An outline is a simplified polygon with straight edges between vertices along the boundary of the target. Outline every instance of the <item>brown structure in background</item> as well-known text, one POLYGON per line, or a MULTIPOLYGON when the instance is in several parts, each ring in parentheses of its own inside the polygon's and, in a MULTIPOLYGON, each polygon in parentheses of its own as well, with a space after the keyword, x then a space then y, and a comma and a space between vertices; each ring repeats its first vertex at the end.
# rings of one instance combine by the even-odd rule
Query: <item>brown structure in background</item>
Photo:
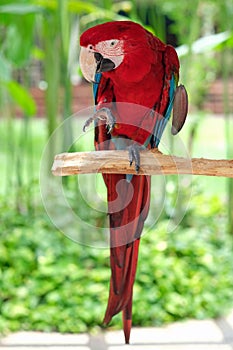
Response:
MULTIPOLYGON (((203 106, 203 110, 210 113, 215 114, 224 114, 224 88, 222 80, 219 79, 212 83, 205 99, 205 102, 203 106)), ((81 83, 77 85, 72 87, 73 96, 72 109, 72 113, 76 113, 85 108, 92 106, 94 103, 91 84, 81 81, 81 83)), ((44 99, 45 101, 45 91, 40 89, 36 87, 31 87, 30 91, 36 103, 37 107, 37 117, 44 117, 46 113, 44 99)), ((233 110, 233 80, 231 80, 228 85, 229 93, 230 98, 229 105, 230 110, 233 110)), ((20 117, 21 113, 18 109, 18 114, 20 117)))
MULTIPOLYGON (((212 84, 207 94, 203 108, 206 111, 215 114, 223 114, 224 112, 224 85, 221 79, 216 79, 212 84)), ((230 80, 228 85, 227 87, 229 95, 229 108, 231 112, 233 109, 233 80, 230 80)))

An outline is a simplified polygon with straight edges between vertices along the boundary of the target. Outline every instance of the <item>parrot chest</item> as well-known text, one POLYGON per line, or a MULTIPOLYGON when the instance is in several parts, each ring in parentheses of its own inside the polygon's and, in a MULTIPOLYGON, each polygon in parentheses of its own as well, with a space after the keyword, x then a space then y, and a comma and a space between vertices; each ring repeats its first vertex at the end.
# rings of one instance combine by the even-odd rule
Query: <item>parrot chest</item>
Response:
POLYGON ((161 97, 161 93, 163 85, 163 72, 162 67, 156 67, 152 64, 150 71, 139 81, 135 82, 131 81, 133 78, 128 79, 124 75, 116 74, 113 77, 113 88, 116 102, 122 102, 133 103, 150 108, 152 108, 159 101, 161 97))
POLYGON ((152 77, 148 75, 143 81, 136 83, 125 83, 122 81, 117 84, 113 84, 114 88, 114 94, 116 102, 116 124, 113 131, 113 135, 116 136, 122 135, 142 144, 144 144, 149 136, 153 132, 155 121, 153 110, 154 106, 159 102, 162 89, 162 79, 151 79, 152 77))

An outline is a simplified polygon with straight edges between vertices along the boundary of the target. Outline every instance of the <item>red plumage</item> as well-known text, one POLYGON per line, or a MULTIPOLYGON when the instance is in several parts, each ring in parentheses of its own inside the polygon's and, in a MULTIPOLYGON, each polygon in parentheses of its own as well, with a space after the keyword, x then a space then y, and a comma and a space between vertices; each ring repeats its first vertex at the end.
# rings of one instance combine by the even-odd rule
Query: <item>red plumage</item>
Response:
MULTIPOLYGON (((156 124, 164 115, 170 102, 170 81, 174 76, 177 84, 179 72, 179 62, 175 51, 171 46, 163 44, 159 39, 151 34, 138 24, 128 21, 121 22, 111 22, 99 25, 89 29, 81 35, 80 42, 81 47, 89 47, 96 52, 101 42, 117 39, 122 43, 121 53, 123 57, 122 63, 115 69, 102 73, 96 97, 97 109, 101 109, 104 105, 110 108, 116 119, 116 123, 110 134, 101 120, 97 122, 95 130, 95 146, 97 150, 116 148, 113 140, 121 138, 125 141, 132 140, 140 144, 144 144, 152 134, 156 124)), ((108 304, 105 316, 104 323, 109 323, 114 315, 122 311, 126 344, 129 342, 132 314, 132 303, 133 287, 136 271, 140 238, 144 223, 148 213, 150 198, 150 177, 134 175, 130 181, 126 181, 126 175, 103 174, 104 180, 107 187, 108 205, 110 224, 110 239, 111 247, 110 262, 112 271, 108 304)), ((147 142, 148 148, 151 142, 147 142)))

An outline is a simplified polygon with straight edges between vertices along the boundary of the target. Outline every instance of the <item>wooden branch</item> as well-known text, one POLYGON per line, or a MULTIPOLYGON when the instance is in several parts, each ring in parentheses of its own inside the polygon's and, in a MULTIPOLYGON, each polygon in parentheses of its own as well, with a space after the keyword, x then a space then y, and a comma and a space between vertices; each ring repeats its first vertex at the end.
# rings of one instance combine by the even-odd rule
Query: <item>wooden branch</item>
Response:
MULTIPOLYGON (((233 177, 233 160, 216 160, 200 158, 193 158, 191 159, 167 155, 164 155, 156 149, 151 151, 146 150, 141 152, 141 166, 139 174, 152 175, 161 175, 182 174, 201 175, 214 176, 233 177)), ((52 168, 52 173, 56 176, 64 176, 77 174, 98 173, 132 174, 136 174, 134 166, 129 167, 128 152, 126 151, 95 151, 91 152, 63 153, 55 156, 54 162, 52 168)))

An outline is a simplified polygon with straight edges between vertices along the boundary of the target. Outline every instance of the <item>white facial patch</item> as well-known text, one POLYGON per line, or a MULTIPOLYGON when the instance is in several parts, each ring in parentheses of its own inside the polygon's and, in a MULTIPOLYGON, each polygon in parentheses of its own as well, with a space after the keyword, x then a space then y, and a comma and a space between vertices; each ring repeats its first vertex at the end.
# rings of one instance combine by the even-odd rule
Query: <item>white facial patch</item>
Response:
POLYGON ((123 41, 121 40, 115 39, 111 39, 113 40, 108 40, 100 42, 96 45, 95 44, 95 49, 105 58, 107 58, 111 60, 115 65, 115 68, 117 68, 122 62, 124 58, 123 41))

